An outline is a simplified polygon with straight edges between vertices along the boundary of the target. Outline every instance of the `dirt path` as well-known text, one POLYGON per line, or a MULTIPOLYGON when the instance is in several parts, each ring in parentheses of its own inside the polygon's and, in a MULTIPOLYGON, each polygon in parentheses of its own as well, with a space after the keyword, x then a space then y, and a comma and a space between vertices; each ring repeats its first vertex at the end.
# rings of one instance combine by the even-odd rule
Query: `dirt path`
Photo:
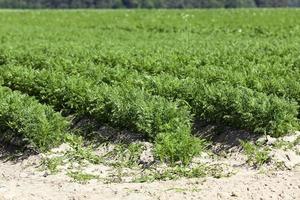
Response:
POLYGON ((70 181, 70 178, 65 175, 53 175, 45 177, 43 173, 31 167, 24 167, 27 163, 13 163, 0 161, 0 200, 6 199, 21 200, 32 200, 53 199, 66 200, 73 199, 77 200, 86 199, 137 199, 141 200, 152 199, 179 199, 252 199, 300 199, 300 168, 291 171, 287 171, 260 173, 258 171, 250 170, 241 171, 235 175, 228 178, 219 178, 183 179, 175 181, 167 181, 148 183, 142 183, 104 184, 95 180, 87 184, 81 184, 70 181))

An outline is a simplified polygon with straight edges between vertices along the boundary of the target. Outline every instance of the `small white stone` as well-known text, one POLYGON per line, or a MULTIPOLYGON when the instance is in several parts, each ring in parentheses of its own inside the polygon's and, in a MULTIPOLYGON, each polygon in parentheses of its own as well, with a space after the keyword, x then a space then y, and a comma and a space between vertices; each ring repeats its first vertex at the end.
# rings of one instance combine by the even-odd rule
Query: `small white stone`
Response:
POLYGON ((277 139, 272 137, 268 135, 267 136, 267 145, 271 145, 276 144, 274 143, 278 140, 277 139))
POLYGON ((72 149, 72 148, 69 144, 65 143, 63 145, 62 143, 59 147, 55 148, 54 148, 50 151, 54 153, 59 153, 66 152, 72 149))
POLYGON ((297 133, 292 135, 284 136, 282 139, 283 141, 293 143, 295 141, 296 141, 297 138, 300 137, 300 133, 299 131, 297 135, 297 133))
POLYGON ((258 144, 265 144, 267 141, 267 137, 265 136, 263 136, 259 138, 256 140, 257 145, 258 144))
POLYGON ((153 162, 154 160, 154 156, 152 151, 153 147, 154 146, 150 143, 144 142, 146 143, 143 143, 145 150, 141 153, 140 158, 140 162, 144 164, 148 164, 153 162))

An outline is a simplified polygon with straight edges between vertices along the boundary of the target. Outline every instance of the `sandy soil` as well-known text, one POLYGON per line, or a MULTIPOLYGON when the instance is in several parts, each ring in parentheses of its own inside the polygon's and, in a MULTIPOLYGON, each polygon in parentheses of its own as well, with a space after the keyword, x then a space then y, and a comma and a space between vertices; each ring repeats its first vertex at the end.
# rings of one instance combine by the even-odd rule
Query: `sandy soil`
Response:
MULTIPOLYGON (((265 168, 255 169, 246 164, 247 159, 243 153, 239 151, 240 147, 237 143, 237 133, 233 131, 233 134, 226 133, 226 138, 221 138, 221 149, 227 149, 227 156, 214 158, 208 157, 200 157, 192 162, 207 163, 212 164, 215 162, 218 164, 228 166, 222 170, 234 171, 234 174, 228 177, 216 178, 209 177, 193 179, 185 179, 166 181, 157 181, 150 183, 114 183, 106 184, 102 181, 98 180, 90 180, 87 184, 82 184, 75 182, 63 171, 54 175, 50 175, 41 170, 40 163, 43 155, 32 155, 27 158, 16 161, 5 161, 5 150, 0 152, 0 200, 78 200, 93 199, 97 200, 120 199, 124 200, 129 199, 137 199, 141 200, 154 199, 166 200, 199 199, 239 199, 244 200, 253 199, 257 200, 276 199, 292 200, 293 199, 300 199, 300 155, 295 153, 300 151, 300 146, 299 144, 292 149, 283 150, 273 148, 275 139, 271 138, 266 139, 262 138, 268 147, 272 148, 272 160, 279 161, 285 166, 285 170, 281 171, 270 168, 265 168)), ((92 171, 106 175, 115 171, 110 171, 109 167, 100 165, 96 166, 92 165, 84 170, 92 171)), ((290 142, 295 141, 300 135, 298 131, 298 136, 294 135, 281 138, 280 141, 286 141, 290 142)), ((69 147, 63 145, 59 148, 52 151, 56 152, 62 150, 64 151, 69 147)), ((218 143, 214 144, 218 148, 218 143)))
POLYGON ((159 181, 151 183, 129 183, 105 184, 95 180, 90 181, 88 184, 81 184, 71 181, 70 178, 62 174, 44 177, 44 174, 31 166, 26 168, 26 161, 14 163, 0 161, 0 200, 9 199, 18 200, 22 199, 26 200, 57 199, 61 200, 102 199, 138 199, 142 200, 147 199, 206 199, 300 199, 300 169, 297 168, 291 171, 261 172, 254 170, 244 170, 239 172, 231 177, 218 179, 214 178, 182 179, 175 181, 159 181))

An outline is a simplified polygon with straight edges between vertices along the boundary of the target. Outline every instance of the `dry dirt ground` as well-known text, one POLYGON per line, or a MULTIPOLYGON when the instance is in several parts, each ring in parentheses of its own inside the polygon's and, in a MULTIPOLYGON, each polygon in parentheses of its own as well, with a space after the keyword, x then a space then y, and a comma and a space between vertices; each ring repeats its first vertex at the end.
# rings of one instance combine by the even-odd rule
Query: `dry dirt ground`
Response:
POLYGON ((107 199, 137 199, 141 200, 148 199, 209 199, 287 199, 300 199, 300 170, 297 168, 291 171, 261 172, 253 170, 247 170, 241 171, 231 177, 218 179, 214 178, 184 179, 173 181, 159 181, 151 183, 126 183, 106 184, 96 181, 92 181, 86 184, 81 184, 71 181, 70 178, 64 175, 55 175, 44 177, 42 173, 36 172, 31 168, 24 168, 23 163, 0 162, 0 199, 27 200, 40 200, 44 199, 71 200, 96 199, 94 200, 107 199))
MULTIPOLYGON (((188 179, 184 178, 176 180, 158 181, 143 183, 129 183, 125 181, 121 183, 105 183, 99 179, 91 180, 84 184, 77 183, 65 173, 64 170, 56 174, 50 175, 40 169, 41 155, 32 155, 28 158, 17 161, 6 161, 3 157, 3 151, 0 151, 0 184, 0 200, 78 200, 93 199, 97 200, 120 199, 124 200, 129 199, 137 199, 141 200, 152 199, 171 200, 194 199, 239 199, 243 200, 252 199, 269 199, 300 200, 300 156, 299 152, 300 148, 299 144, 292 148, 298 152, 297 154, 290 149, 280 150, 273 148, 273 146, 282 146, 283 142, 295 141, 296 136, 288 136, 276 141, 272 138, 263 139, 263 143, 272 149, 270 153, 272 160, 276 163, 281 163, 281 168, 274 169, 269 167, 257 168, 250 167, 247 163, 247 157, 238 149, 236 145, 230 145, 225 156, 206 156, 198 158, 198 163, 216 163, 226 166, 223 171, 232 171, 228 177, 215 178, 211 177, 195 178, 188 179)), ((108 173, 117 173, 114 170, 110 171, 109 167, 102 165, 95 166, 91 165, 83 170, 108 175, 108 173)), ((225 141, 232 141, 226 144, 233 144, 237 141, 231 142, 239 135, 235 132, 232 134, 226 133, 227 138, 220 137, 223 145, 225 141)), ((300 137, 300 133, 298 131, 298 142, 300 137)), ((217 143, 213 146, 218 146, 217 143)))

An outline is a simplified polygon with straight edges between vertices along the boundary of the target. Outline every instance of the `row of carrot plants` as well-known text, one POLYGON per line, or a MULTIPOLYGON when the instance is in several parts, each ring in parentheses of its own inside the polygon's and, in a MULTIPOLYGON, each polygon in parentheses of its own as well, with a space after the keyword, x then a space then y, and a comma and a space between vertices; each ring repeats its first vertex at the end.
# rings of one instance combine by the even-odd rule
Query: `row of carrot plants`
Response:
POLYGON ((4 81, 4 85, 16 90, 21 91, 37 98, 40 102, 48 104, 52 106, 57 110, 63 110, 70 114, 75 114, 79 116, 90 116, 96 119, 101 123, 107 123, 118 128, 130 130, 134 132, 142 133, 151 140, 155 142, 157 155, 163 159, 173 162, 180 160, 184 163, 188 163, 191 158, 202 149, 201 141, 191 135, 192 117, 188 107, 181 102, 173 102, 159 96, 154 96, 144 91, 126 85, 112 86, 105 83, 97 84, 87 79, 77 75, 67 75, 62 72, 54 72, 47 70, 37 70, 15 66, 7 66, 1 68, 1 76, 4 81))
MULTIPOLYGON (((114 79, 114 73, 102 73, 101 68, 93 68, 85 71, 94 72, 88 74, 80 73, 80 71, 76 74, 76 67, 72 67, 73 75, 68 75, 71 77, 76 77, 81 80, 80 86, 75 86, 82 88, 82 91, 89 91, 91 87, 99 88, 104 91, 101 87, 109 88, 113 91, 117 90, 120 96, 133 93, 145 93, 141 96, 150 96, 147 101, 152 98, 154 103, 161 99, 173 101, 182 101, 186 102, 196 116, 201 119, 210 123, 216 123, 228 125, 238 128, 242 128, 260 133, 267 133, 276 136, 285 134, 298 128, 298 106, 296 103, 279 98, 273 95, 267 95, 263 93, 255 91, 245 87, 236 87, 222 83, 208 84, 204 81, 198 80, 191 78, 181 79, 165 74, 154 76, 143 75, 125 71, 119 71, 124 79, 122 80, 114 79), (105 80, 110 80, 110 84, 106 84, 105 80), (97 74, 101 74, 101 80, 97 74), (125 90, 125 94, 121 92, 125 90)), ((28 68, 18 67, 5 68, 2 76, 6 78, 6 82, 12 83, 13 88, 16 82, 20 85, 24 84, 24 79, 29 79, 28 77, 24 77, 24 73, 20 69, 38 72, 28 68), (14 79, 21 75, 18 82, 14 79)), ((55 78, 54 80, 60 79, 67 74, 65 70, 51 69, 53 70, 41 70, 41 72, 47 75, 38 75, 45 79, 41 82, 46 82, 48 73, 59 74, 60 78, 55 78)), ((113 122, 117 122, 116 126, 124 126, 125 119, 113 120, 113 122)), ((81 110, 88 110, 91 103, 83 102, 81 110)), ((52 94, 46 91, 44 95, 49 95, 49 97, 42 97, 47 100, 51 99, 52 94)), ((70 97, 67 102, 75 101, 78 98, 70 97)), ((151 131, 145 132, 146 129, 141 131, 148 135, 152 135, 151 131)), ((60 92, 61 85, 57 85, 56 90, 60 92)), ((124 102, 135 99, 130 96, 124 102)), ((60 105, 61 100, 56 100, 56 104, 60 105)), ((33 89, 34 85, 25 87, 33 89)), ((64 93, 60 93, 65 96, 60 98, 66 98, 64 93)), ((91 95, 82 95, 86 97, 91 95)), ((36 80, 33 76, 31 79, 36 80)))
MULTIPOLYGON (((275 74, 271 79, 262 80, 254 76, 254 74, 248 76, 249 80, 242 76, 241 71, 232 71, 221 68, 205 68, 194 73, 194 76, 179 78, 167 73, 157 74, 149 74, 118 66, 109 66, 87 62, 83 63, 70 63, 66 60, 58 64, 53 61, 48 63, 38 63, 39 58, 34 57, 29 64, 29 59, 21 59, 22 66, 31 67, 38 69, 50 70, 66 74, 79 76, 95 84, 101 84, 105 83, 111 86, 125 87, 130 88, 137 88, 144 90, 153 95, 157 95, 172 100, 183 100, 188 103, 192 110, 193 114, 205 121, 212 123, 218 123, 232 126, 238 128, 242 128, 260 133, 267 133, 276 136, 283 135, 298 128, 298 105, 292 100, 298 100, 300 92, 296 92, 300 89, 298 81, 293 80, 294 77, 284 79, 280 84, 273 84, 276 78, 276 83, 280 82, 275 74)), ((18 64, 17 59, 13 64, 18 64)))
POLYGON ((89 55, 80 55, 80 51, 72 57, 65 55, 59 55, 63 52, 54 49, 50 55, 35 52, 29 53, 22 52, 10 54, 4 51, 0 53, 0 64, 2 56, 2 63, 13 63, 19 65, 32 67, 36 69, 48 68, 64 70, 70 73, 79 71, 87 75, 95 76, 100 79, 104 79, 108 82, 112 82, 117 80, 121 81, 125 79, 124 74, 128 73, 158 75, 162 73, 166 73, 181 79, 188 78, 192 78, 209 84, 214 83, 222 83, 234 86, 242 86, 269 95, 273 95, 300 103, 300 84, 298 80, 300 76, 298 69, 300 63, 297 58, 293 59, 289 57, 290 51, 284 49, 278 50, 271 49, 272 56, 266 57, 270 60, 267 60, 262 56, 260 62, 256 64, 257 55, 253 52, 240 52, 239 56, 228 54, 231 52, 223 52, 222 56, 214 55, 209 56, 201 61, 191 55, 175 54, 171 54, 162 60, 154 61, 159 58, 156 54, 143 56, 143 52, 138 52, 139 58, 126 52, 120 53, 106 52, 95 57, 92 50, 89 55), (219 62, 226 59, 226 63, 219 62), (274 64, 271 60, 277 60, 274 64), (288 60, 295 60, 289 62, 288 60))
POLYGON ((61 116, 61 114, 56 112, 49 106, 41 104, 35 99, 17 91, 13 91, 6 87, 0 87, 0 120, 1 140, 10 143, 18 138, 17 144, 21 144, 28 147, 41 151, 47 150, 52 147, 54 147, 66 140, 69 136, 69 121, 65 118, 61 116))

